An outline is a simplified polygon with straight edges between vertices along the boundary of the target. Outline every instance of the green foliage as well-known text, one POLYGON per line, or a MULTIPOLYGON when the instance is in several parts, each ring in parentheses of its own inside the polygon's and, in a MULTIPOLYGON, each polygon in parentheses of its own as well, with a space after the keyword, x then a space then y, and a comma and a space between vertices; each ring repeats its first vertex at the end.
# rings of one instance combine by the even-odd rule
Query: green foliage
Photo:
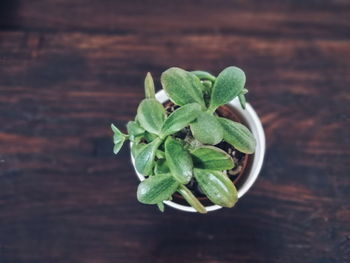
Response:
POLYGON ((178 105, 182 106, 191 103, 197 103, 204 107, 205 107, 202 91, 202 85, 199 79, 193 74, 184 70, 179 68, 174 67, 169 69, 162 73, 161 78, 161 82, 164 89, 168 95, 171 101, 178 105))
POLYGON ((113 137, 114 148, 113 149, 114 154, 117 154, 120 150, 123 144, 127 137, 127 136, 120 131, 114 124, 111 124, 111 128, 114 134, 113 137))
POLYGON ((193 194, 185 185, 180 185, 180 188, 179 186, 178 191, 193 208, 195 208, 196 211, 202 214, 208 213, 207 212, 205 208, 193 194))
POLYGON ((135 121, 129 121, 127 124, 127 130, 130 137, 130 140, 134 140, 136 137, 141 135, 144 134, 145 130, 135 121))
POLYGON ((193 164, 192 159, 189 153, 178 140, 171 138, 173 137, 168 137, 165 143, 165 155, 167 163, 172 175, 182 184, 187 184, 191 180, 192 176, 193 164))
POLYGON ((170 170, 168 165, 166 159, 162 158, 163 159, 158 159, 155 164, 155 168, 154 172, 157 176, 157 174, 161 174, 170 173, 170 170))
POLYGON ((249 130, 249 129, 242 124, 237 122, 232 121, 228 119, 223 118, 219 118, 219 122, 220 122, 223 128, 224 134, 224 140, 229 143, 241 152, 249 154, 254 153, 256 145, 256 141, 253 135, 249 130))
POLYGON ((191 131, 193 135, 196 139, 204 144, 208 144, 213 145, 218 144, 223 138, 223 131, 221 126, 217 119, 217 117, 207 112, 201 112, 201 113, 194 122, 190 125, 191 131))
POLYGON ((234 98, 240 94, 244 87, 246 79, 244 72, 240 69, 236 67, 228 67, 221 72, 217 78, 213 87, 211 97, 209 110, 213 111, 219 106, 223 105, 229 102, 234 98))
POLYGON ((163 174, 161 175, 151 176, 140 183, 137 190, 137 197, 140 202, 146 204, 157 204, 165 200, 169 199, 172 194, 177 190, 179 184, 171 174, 163 174))
POLYGON ((151 133, 155 134, 159 134, 166 116, 165 110, 161 103, 160 103, 155 99, 144 99, 140 104, 137 110, 137 118, 141 126, 146 130, 151 133))
POLYGON ((224 151, 218 148, 219 147, 209 146, 202 146, 197 148, 191 152, 192 157, 195 167, 203 169, 216 170, 222 171, 223 170, 229 170, 233 168, 234 167, 234 163, 230 155, 229 155, 224 151))
POLYGON ((135 161, 136 170, 142 174, 150 174, 154 166, 154 162, 156 151, 162 141, 159 138, 157 139, 141 148, 141 149, 136 156, 135 161))
POLYGON ((146 98, 155 99, 155 91, 154 82, 150 72, 148 72, 145 79, 144 83, 145 91, 145 96, 146 98))
POLYGON ((210 200, 214 203, 224 207, 233 207, 235 203, 236 203, 238 199, 237 195, 237 191, 234 185, 230 179, 226 175, 220 171, 207 170, 199 169, 194 169, 194 175, 199 185, 202 190, 210 200))
POLYGON ((256 145, 255 139, 250 131, 242 124, 217 116, 215 110, 238 96, 242 109, 246 106, 245 95, 248 91, 244 88, 245 80, 245 73, 237 67, 229 67, 223 70, 217 77, 205 71, 197 71, 189 72, 182 69, 173 67, 165 71, 161 77, 161 83, 169 98, 178 108, 168 116, 162 104, 155 99, 155 91, 154 82, 151 74, 147 73, 144 84, 145 98, 139 105, 135 121, 128 122, 127 127, 128 135, 122 133, 116 126, 112 125, 114 148, 114 153, 118 153, 126 139, 132 140, 131 152, 134 158, 136 170, 147 178, 139 184, 137 192, 137 199, 142 203, 157 205, 160 211, 164 211, 163 201, 170 200, 176 191, 199 213, 207 213, 206 209, 186 185, 194 180, 209 200, 215 204, 226 207, 233 207, 237 200, 237 192, 234 185, 224 172, 234 167, 234 162, 230 155, 215 145, 224 140, 243 153, 253 153, 256 145))
POLYGON ((187 126, 193 121, 194 121, 201 112, 200 109, 200 105, 196 103, 192 103, 183 106, 179 108, 169 115, 169 116, 165 121, 162 127, 161 131, 161 135, 164 137, 175 133, 179 131, 187 126))

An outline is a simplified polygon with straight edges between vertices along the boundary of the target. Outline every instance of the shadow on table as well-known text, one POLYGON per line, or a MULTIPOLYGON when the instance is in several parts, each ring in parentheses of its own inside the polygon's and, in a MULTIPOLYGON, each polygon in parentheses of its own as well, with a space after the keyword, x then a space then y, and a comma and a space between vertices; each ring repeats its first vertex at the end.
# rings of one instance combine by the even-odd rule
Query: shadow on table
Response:
POLYGON ((19 19, 17 15, 17 11, 20 5, 20 1, 18 0, 1 0, 0 3, 0 31, 3 30, 12 30, 19 26, 19 19))
POLYGON ((257 255, 266 259, 276 256, 276 251, 283 250, 283 237, 278 231, 274 231, 267 234, 267 228, 266 223, 260 221, 252 222, 253 215, 243 214, 249 211, 239 211, 227 210, 213 213, 205 216, 197 215, 185 215, 176 211, 172 213, 174 217, 167 217, 162 223, 158 224, 152 229, 153 235, 147 249, 150 262, 191 262, 201 260, 209 262, 233 261, 237 259, 251 260, 255 260, 257 255))

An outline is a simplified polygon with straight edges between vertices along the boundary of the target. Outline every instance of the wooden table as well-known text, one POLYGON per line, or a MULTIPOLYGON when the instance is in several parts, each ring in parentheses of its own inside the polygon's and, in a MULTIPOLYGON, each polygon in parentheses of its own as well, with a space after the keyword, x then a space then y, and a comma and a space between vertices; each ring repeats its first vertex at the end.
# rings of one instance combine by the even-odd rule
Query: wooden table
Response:
POLYGON ((189 262, 214 263, 220 262, 269 263, 341 263, 350 262, 350 137, 349 130, 350 94, 350 2, 346 0, 304 1, 278 0, 262 1, 196 0, 165 1, 61 0, 1 0, 0 8, 0 263, 7 263, 115 263, 148 262, 185 263, 189 262), (267 136, 267 155, 261 176, 249 194, 233 209, 224 209, 205 216, 180 212, 168 207, 163 215, 154 207, 139 204, 135 197, 137 181, 129 160, 129 149, 125 146, 118 158, 112 154, 110 122, 123 126, 134 116, 138 103, 143 97, 143 80, 147 70, 152 72, 159 88, 159 77, 162 71, 174 65, 189 69, 204 69, 216 74, 227 65, 236 65, 244 69, 247 75, 248 99, 261 117, 267 136))

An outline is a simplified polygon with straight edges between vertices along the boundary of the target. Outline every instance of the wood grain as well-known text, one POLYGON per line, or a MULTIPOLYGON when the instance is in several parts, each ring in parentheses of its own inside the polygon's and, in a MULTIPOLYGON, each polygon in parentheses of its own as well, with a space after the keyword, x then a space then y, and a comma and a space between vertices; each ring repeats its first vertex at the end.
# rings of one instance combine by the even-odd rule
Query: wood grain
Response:
POLYGON ((350 261, 350 181, 349 177, 350 135, 349 115, 350 111, 350 2, 344 0, 274 1, 208 1, 163 1, 157 0, 135 1, 59 0, 43 1, 3 0, 0 4, 0 263, 82 262, 93 263, 126 262, 209 262, 238 262, 259 263, 266 262, 345 263, 350 261), (261 117, 266 132, 268 149, 264 167, 258 182, 234 209, 225 209, 205 216, 181 213, 168 207, 163 215, 154 208, 139 204, 135 196, 137 180, 130 163, 128 147, 124 147, 118 157, 113 155, 109 124, 113 122, 123 127, 135 114, 138 103, 143 96, 143 78, 148 70, 154 75, 159 89, 159 75, 167 68, 174 65, 189 69, 204 69, 216 74, 227 65, 238 65, 247 72, 248 99, 261 117))

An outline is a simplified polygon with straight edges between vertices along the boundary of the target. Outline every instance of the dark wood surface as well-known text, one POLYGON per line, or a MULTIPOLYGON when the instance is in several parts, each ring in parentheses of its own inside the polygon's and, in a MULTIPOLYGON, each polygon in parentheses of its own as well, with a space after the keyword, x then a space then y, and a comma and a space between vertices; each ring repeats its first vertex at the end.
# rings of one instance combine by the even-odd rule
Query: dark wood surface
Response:
POLYGON ((349 132, 350 78, 350 2, 346 0, 322 1, 313 0, 303 1, 279 0, 262 1, 196 0, 167 1, 65 0, 1 0, 0 8, 0 263, 47 263, 64 262, 108 263, 155 262, 180 263, 194 262, 297 263, 350 263, 350 136, 349 132), (163 215, 156 208, 138 204, 135 195, 137 180, 129 160, 129 150, 125 146, 118 157, 112 155, 110 122, 123 126, 134 116, 138 103, 143 96, 143 77, 150 70, 158 81, 161 72, 174 65, 189 69, 203 69, 216 73, 230 64, 244 68, 248 78, 249 100, 261 117, 267 136, 267 155, 261 176, 253 188, 234 209, 224 209, 205 216, 180 212, 168 207, 163 215))

